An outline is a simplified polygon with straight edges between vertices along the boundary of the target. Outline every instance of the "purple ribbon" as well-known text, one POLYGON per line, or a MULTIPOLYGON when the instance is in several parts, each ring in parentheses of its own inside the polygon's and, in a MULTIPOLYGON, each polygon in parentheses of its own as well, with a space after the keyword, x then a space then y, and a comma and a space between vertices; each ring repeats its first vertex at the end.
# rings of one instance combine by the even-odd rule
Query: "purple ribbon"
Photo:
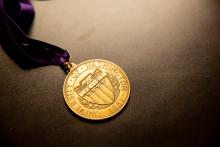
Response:
POLYGON ((50 65, 59 65, 62 67, 64 63, 69 60, 69 56, 68 52, 56 46, 40 41, 32 39, 26 36, 25 32, 28 31, 32 23, 34 16, 34 9, 30 1, 31 0, 0 0, 0 42, 2 46, 5 51, 20 67, 24 69, 28 69, 41 66, 50 65))

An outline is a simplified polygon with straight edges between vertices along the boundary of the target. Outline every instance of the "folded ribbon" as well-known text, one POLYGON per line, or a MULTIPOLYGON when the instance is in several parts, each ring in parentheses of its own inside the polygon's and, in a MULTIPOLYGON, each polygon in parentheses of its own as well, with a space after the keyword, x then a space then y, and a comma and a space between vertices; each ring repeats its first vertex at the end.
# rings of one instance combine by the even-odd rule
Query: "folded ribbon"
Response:
POLYGON ((30 38, 26 36, 25 32, 27 32, 32 23, 34 16, 34 9, 30 1, 31 0, 0 0, 0 42, 3 48, 6 52, 21 68, 26 69, 42 66, 49 65, 59 65, 62 67, 65 62, 69 60, 69 56, 68 52, 56 46, 40 41, 30 38))

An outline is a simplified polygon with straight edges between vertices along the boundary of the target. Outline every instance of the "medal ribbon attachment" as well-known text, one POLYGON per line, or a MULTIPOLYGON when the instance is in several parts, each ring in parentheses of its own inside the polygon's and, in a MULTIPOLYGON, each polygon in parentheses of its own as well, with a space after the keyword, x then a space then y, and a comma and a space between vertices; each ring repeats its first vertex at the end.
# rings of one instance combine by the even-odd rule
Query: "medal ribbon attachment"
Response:
POLYGON ((63 67, 64 63, 69 61, 69 55, 67 51, 59 47, 44 42, 29 38, 26 34, 32 23, 34 16, 35 12, 30 0, 0 0, 0 42, 3 48, 8 55, 23 69, 28 69, 41 66, 52 65, 58 65, 63 67))

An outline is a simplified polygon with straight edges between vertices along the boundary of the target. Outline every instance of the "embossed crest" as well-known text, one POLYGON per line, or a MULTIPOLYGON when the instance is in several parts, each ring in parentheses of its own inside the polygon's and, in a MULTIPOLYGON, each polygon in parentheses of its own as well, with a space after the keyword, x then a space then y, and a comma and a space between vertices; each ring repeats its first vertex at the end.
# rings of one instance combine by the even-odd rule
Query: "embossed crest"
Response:
POLYGON ((116 77, 114 77, 114 75, 109 74, 105 72, 103 72, 99 69, 95 69, 94 71, 90 72, 79 82, 79 86, 76 87, 75 90, 77 93, 81 98, 81 103, 85 106, 92 109, 98 109, 107 107, 113 103, 116 99, 118 95, 119 89, 119 83, 116 77), (117 83, 116 85, 114 84, 117 83))

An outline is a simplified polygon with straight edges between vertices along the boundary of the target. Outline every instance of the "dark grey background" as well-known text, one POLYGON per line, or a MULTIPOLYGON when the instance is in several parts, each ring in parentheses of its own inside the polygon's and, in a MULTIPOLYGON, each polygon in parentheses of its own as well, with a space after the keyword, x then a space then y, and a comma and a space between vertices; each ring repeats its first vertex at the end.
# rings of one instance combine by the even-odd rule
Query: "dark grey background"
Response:
POLYGON ((99 123, 95 122, 90 122, 80 119, 71 113, 65 104, 62 92, 62 87, 65 76, 64 72, 58 67, 50 66, 28 70, 21 70, 0 48, 0 134, 1 144, 7 146, 37 147, 42 146, 94 146, 98 147, 104 146, 108 147, 125 146, 168 147, 217 147, 220 139, 220 50, 220 0, 91 0, 52 0, 50 1, 33 1, 36 11, 36 18, 30 36, 36 39, 43 40, 67 49, 72 56, 71 60, 76 63, 93 58, 100 58, 112 61, 119 65, 126 71, 131 83, 131 94, 129 103, 122 113, 113 119, 99 123))

